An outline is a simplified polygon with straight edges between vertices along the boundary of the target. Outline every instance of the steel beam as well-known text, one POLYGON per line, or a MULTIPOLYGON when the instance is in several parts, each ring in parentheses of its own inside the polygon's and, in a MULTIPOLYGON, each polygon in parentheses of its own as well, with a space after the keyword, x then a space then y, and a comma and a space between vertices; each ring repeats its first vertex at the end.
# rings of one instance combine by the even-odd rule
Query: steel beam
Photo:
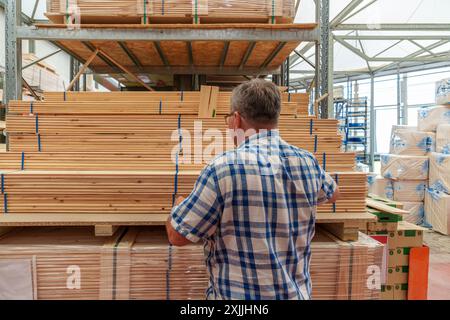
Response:
POLYGON ((138 67, 142 67, 142 64, 136 56, 128 47, 125 42, 119 41, 121 42, 118 42, 119 45, 126 54, 131 61, 138 67))
POLYGON ((227 41, 224 46, 220 61, 220 68, 223 68, 228 54, 230 43, 231 42, 227 41))
MULTIPOLYGON (((232 67, 220 68, 220 66, 196 66, 192 67, 188 66, 179 66, 181 67, 173 66, 168 67, 162 66, 147 66, 140 68, 134 66, 127 68, 134 73, 147 74, 168 74, 172 75, 177 74, 183 74, 222 75, 245 75, 252 76, 259 75, 280 74, 280 68, 268 68, 264 69, 252 67, 245 67, 241 69, 238 67, 232 67)), ((114 70, 107 66, 98 66, 92 67, 92 72, 88 72, 86 73, 103 74, 120 74, 124 72, 118 70, 114 70)))
POLYGON ((377 24, 376 27, 366 24, 340 24, 335 27, 334 30, 344 30, 351 31, 349 30, 370 31, 376 30, 379 31, 450 31, 450 24, 430 24, 410 23, 405 24, 377 24))
POLYGON ((339 24, 350 14, 351 14, 353 10, 357 8, 364 0, 352 0, 341 12, 337 14, 337 15, 330 23, 330 27, 333 28, 339 24))
MULTIPOLYGON (((329 22, 330 18, 329 14, 330 14, 329 0, 319 0, 320 6, 320 34, 321 38, 320 43, 320 93, 319 97, 322 97, 328 94, 330 94, 329 89, 329 84, 333 82, 333 78, 330 79, 330 74, 332 77, 332 69, 330 73, 330 43, 331 31, 329 22)), ((330 99, 325 99, 320 103, 321 114, 324 118, 328 117, 328 108, 333 107, 329 105, 328 106, 330 99)))
POLYGON ((336 40, 393 40, 445 40, 450 41, 450 35, 361 35, 357 36, 349 35, 335 35, 336 40))
POLYGON ((163 62, 166 67, 168 67, 170 65, 160 45, 159 41, 155 41, 154 44, 155 47, 159 55, 159 56, 163 62))
POLYGON ((370 110, 370 162, 369 160, 370 169, 373 173, 374 169, 375 150, 376 138, 376 127, 375 94, 375 79, 373 73, 370 77, 371 81, 371 88, 370 93, 371 91, 370 110))
POLYGON ((303 41, 317 41, 319 38, 319 31, 317 28, 313 29, 291 29, 285 30, 251 28, 253 29, 201 29, 183 28, 166 30, 154 28, 136 29, 86 28, 69 30, 65 28, 41 28, 24 26, 17 29, 17 36, 22 39, 51 40, 93 41, 97 40, 126 41, 276 41, 287 42, 294 41, 298 42, 303 41))
POLYGON ((280 42, 277 46, 272 52, 266 59, 261 66, 261 68, 265 69, 273 60, 284 47, 285 47, 286 43, 284 42, 280 42))
POLYGON ((62 52, 62 49, 58 49, 58 50, 43 57, 28 64, 22 67, 22 71, 23 70, 42 61, 47 59, 52 56, 58 54, 56 53, 62 52))
POLYGON ((5 65, 5 76, 6 76, 4 89, 5 101, 7 103, 11 100, 17 100, 22 98, 22 41, 17 38, 17 29, 21 24, 22 20, 21 11, 21 1, 7 0, 5 14, 6 18, 5 25, 5 65))
POLYGON ((243 70, 248 60, 256 45, 256 42, 251 42, 248 47, 246 52, 240 64, 239 69, 239 70, 243 70))

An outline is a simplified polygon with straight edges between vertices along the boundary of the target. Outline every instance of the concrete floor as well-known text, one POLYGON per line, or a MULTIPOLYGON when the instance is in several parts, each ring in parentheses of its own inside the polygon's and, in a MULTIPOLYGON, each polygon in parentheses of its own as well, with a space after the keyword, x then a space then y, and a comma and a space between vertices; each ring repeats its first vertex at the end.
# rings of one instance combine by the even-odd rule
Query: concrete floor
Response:
POLYGON ((450 236, 445 236, 432 231, 426 231, 424 235, 424 241, 426 245, 430 247, 430 258, 429 277, 428 300, 450 300, 450 236))

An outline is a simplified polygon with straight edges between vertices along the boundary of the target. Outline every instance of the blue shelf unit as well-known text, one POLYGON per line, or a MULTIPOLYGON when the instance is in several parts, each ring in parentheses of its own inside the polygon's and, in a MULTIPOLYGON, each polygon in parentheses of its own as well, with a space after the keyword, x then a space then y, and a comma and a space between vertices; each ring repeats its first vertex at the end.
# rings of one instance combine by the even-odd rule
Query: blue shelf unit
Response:
POLYGON ((340 131, 343 136, 343 145, 346 152, 356 152, 357 156, 357 161, 367 164, 369 163, 369 142, 368 109, 367 98, 360 98, 358 99, 339 99, 334 101, 335 114, 340 123, 340 131))

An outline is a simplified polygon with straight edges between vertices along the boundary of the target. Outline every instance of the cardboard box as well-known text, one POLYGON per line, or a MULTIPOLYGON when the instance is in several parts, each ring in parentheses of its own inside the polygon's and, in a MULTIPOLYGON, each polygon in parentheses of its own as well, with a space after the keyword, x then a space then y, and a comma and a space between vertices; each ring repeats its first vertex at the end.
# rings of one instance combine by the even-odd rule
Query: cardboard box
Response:
POLYGON ((408 300, 408 284, 395 284, 394 287, 394 300, 408 300))
POLYGON ((383 300, 394 300, 394 287, 391 285, 382 285, 381 288, 381 294, 380 299, 383 300))
POLYGON ((444 79, 436 83, 436 103, 439 105, 450 104, 450 78, 448 79, 444 79))
POLYGON ((395 267, 392 267, 388 268, 386 283, 388 285, 393 285, 401 283, 408 283, 409 267, 407 266, 399 266, 395 267))
POLYGON ((382 211, 370 208, 368 208, 367 211, 372 214, 376 216, 377 216, 378 222, 384 223, 389 222, 397 222, 402 221, 402 217, 401 215, 383 212, 382 211))
POLYGON ((389 249, 388 256, 388 267, 392 268, 398 266, 409 266, 409 259, 410 249, 412 248, 398 248, 394 249, 389 249))
POLYGON ((394 232, 388 232, 388 249, 404 248, 419 247, 423 247, 423 233, 426 229, 401 220, 398 224, 398 230, 394 232))
POLYGON ((369 222, 367 225, 367 230, 370 232, 378 232, 382 231, 386 232, 397 231, 398 226, 398 222, 369 222))

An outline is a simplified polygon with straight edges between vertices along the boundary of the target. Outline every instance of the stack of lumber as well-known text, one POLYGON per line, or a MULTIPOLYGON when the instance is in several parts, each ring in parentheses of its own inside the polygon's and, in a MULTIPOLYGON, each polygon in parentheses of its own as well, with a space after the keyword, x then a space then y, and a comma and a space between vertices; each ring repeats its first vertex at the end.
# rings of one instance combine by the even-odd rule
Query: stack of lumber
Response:
MULTIPOLYGON (((107 102, 105 101, 126 103, 133 102, 147 103, 158 102, 188 102, 201 104, 201 92, 150 92, 126 91, 124 92, 46 92, 44 96, 46 102, 87 102, 91 103, 96 102, 107 102)), ((281 93, 283 106, 288 106, 294 103, 298 106, 296 114, 299 116, 308 116, 309 95, 305 93, 281 93)), ((217 92, 217 97, 215 98, 217 102, 217 114, 227 114, 230 109, 231 92, 217 92)), ((282 113, 286 114, 284 107, 282 113)))
MULTIPOLYGON (((1 221, 7 226, 22 225, 96 225, 102 222, 113 227, 125 225, 151 225, 163 223, 172 206, 174 193, 185 197, 189 194, 203 166, 215 155, 234 148, 233 136, 227 132, 223 116, 230 108, 230 93, 219 93, 212 99, 212 88, 206 107, 217 104, 213 117, 199 118, 199 114, 205 104, 203 92, 164 92, 86 93, 46 93, 44 102, 11 102, 7 119, 7 129, 10 151, 0 155, 3 184, 0 207, 4 214, 1 221)), ((318 221, 337 232, 343 240, 356 240, 359 222, 372 219, 365 211, 366 180, 365 173, 354 173, 355 154, 341 152, 341 137, 338 133, 338 122, 333 119, 318 119, 298 112, 307 101, 303 95, 283 93, 283 112, 280 122, 280 132, 283 140, 314 153, 322 166, 335 177, 341 189, 342 199, 333 205, 325 205, 318 209, 318 221)))
MULTIPOLYGON (((125 214, 161 214, 170 212, 175 190, 182 196, 186 197, 191 192, 201 170, 182 170, 177 173, 175 169, 165 170, 140 171, 58 171, 54 170, 40 171, 33 170, 5 171, 0 172, 2 179, 2 196, 0 202, 3 213, 74 213, 111 214, 116 213, 125 214)), ((335 205, 326 205, 318 207, 318 212, 365 212, 365 173, 332 173, 339 184, 342 197, 335 205)))
MULTIPOLYGON (((56 71, 56 69, 46 63, 41 61, 23 70, 23 78, 32 88, 44 91, 57 91, 64 90, 63 81, 56 71)), ((25 66, 32 63, 38 59, 34 54, 24 54, 22 63, 25 66)))
MULTIPOLYGON (((121 229, 116 236, 107 238, 94 237, 88 228, 27 228, 14 230, 0 237, 0 266, 5 265, 10 267, 8 276, 28 280, 8 289, 9 298, 23 299, 27 298, 43 300, 56 299, 110 299, 133 300, 142 299, 175 300, 204 299, 209 280, 204 260, 204 252, 202 244, 192 244, 182 248, 170 247, 163 228, 143 229, 137 228, 121 229), (20 262, 30 265, 26 271, 13 267, 20 262)), ((343 242, 324 231, 318 230, 312 243, 311 274, 313 285, 313 299, 353 300, 379 298, 379 290, 368 289, 368 266, 381 266, 382 246, 376 241, 361 234, 360 239, 354 242, 343 242)))
POLYGON ((141 23, 141 18, 143 23, 180 22, 192 21, 196 23, 201 22, 269 22, 270 17, 283 18, 276 21, 292 22, 295 14, 294 5, 294 0, 271 0, 267 1, 255 0, 193 0, 168 0, 164 1, 146 0, 113 0, 108 2, 96 0, 79 0, 75 2, 68 0, 47 0, 47 18, 56 23, 68 23, 68 17, 77 14, 81 17, 81 23, 141 23))
MULTIPOLYGON (((92 152, 88 153, 68 152, 56 152, 52 153, 42 152, 14 152, 0 153, 0 167, 4 170, 22 170, 22 156, 23 158, 23 169, 28 170, 33 170, 88 171, 97 171, 106 170, 125 171, 130 170, 134 171, 149 170, 169 170, 174 168, 170 154, 161 154, 161 150, 154 150, 153 154, 149 152, 143 153, 124 153, 92 152)), ((325 167, 328 172, 340 172, 353 171, 355 164, 354 160, 355 158, 355 153, 315 153, 320 164, 325 167)), ((180 163, 181 170, 202 170, 203 164, 198 164, 180 163)))

